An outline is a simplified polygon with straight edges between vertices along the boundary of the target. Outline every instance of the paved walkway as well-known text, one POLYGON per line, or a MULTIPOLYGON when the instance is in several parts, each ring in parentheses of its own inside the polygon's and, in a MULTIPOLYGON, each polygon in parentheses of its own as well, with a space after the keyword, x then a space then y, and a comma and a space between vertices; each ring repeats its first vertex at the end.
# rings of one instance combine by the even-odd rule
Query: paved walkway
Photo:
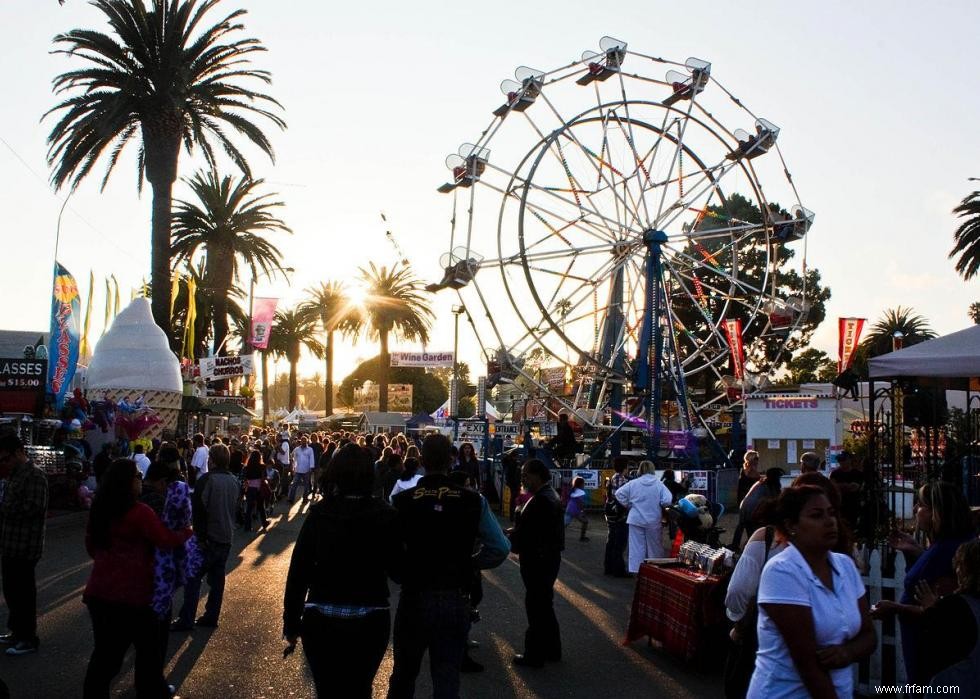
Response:
MULTIPOLYGON (((570 536, 556 591, 556 608, 562 631, 565 661, 536 670, 513 668, 508 660, 520 649, 525 627, 523 590, 516 561, 512 559, 484 576, 485 598, 481 606, 483 621, 475 625, 471 637, 482 643, 472 656, 487 667, 485 673, 463 676, 462 697, 547 697, 705 697, 722 696, 720 670, 680 664, 638 641, 628 648, 621 645, 633 590, 633 581, 607 578, 601 574, 605 525, 597 518, 591 524, 592 541, 583 544, 570 536)), ((276 515, 267 535, 238 535, 230 562, 224 609, 218 629, 196 629, 192 634, 172 634, 168 677, 185 699, 217 697, 222 699, 314 697, 313 686, 300 649, 284 662, 281 656, 281 599, 292 546, 304 518, 304 505, 296 504, 289 513, 276 515)), ((83 546, 85 514, 79 513, 50 520, 45 555, 38 569, 41 652, 15 659, 0 655, 0 676, 10 687, 12 697, 78 697, 91 647, 91 625, 80 598, 91 565, 83 546)), ((115 684, 114 696, 135 696, 132 687, 132 656, 115 684)), ((375 682, 375 697, 384 697, 392 662, 390 648, 375 682)), ((426 662, 418 686, 418 697, 431 696, 426 662)))

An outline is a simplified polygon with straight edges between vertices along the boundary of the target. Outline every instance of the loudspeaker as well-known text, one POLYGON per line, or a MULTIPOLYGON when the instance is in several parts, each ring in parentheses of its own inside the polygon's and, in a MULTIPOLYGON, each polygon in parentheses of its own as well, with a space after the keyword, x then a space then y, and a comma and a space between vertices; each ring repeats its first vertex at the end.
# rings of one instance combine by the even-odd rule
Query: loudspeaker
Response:
POLYGON ((919 387, 912 393, 904 396, 903 406, 904 412, 904 425, 916 427, 936 427, 944 425, 948 420, 948 412, 945 393, 945 389, 925 388, 919 387))

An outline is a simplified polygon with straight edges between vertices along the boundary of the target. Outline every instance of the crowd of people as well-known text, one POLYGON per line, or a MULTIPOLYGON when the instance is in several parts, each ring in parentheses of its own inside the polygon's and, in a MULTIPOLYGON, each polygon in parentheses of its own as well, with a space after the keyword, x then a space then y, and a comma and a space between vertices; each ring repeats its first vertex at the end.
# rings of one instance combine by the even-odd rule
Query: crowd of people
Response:
POLYGON ((782 487, 783 471, 777 468, 758 473, 759 453, 748 451, 739 480, 740 514, 731 547, 738 550, 743 532, 749 536, 726 589, 726 612, 732 623, 731 644, 725 670, 725 697, 853 697, 853 664, 873 653, 877 641, 872 620, 898 617, 905 670, 910 684, 919 687, 956 685, 963 696, 975 696, 980 669, 980 545, 977 526, 962 490, 942 481, 927 481, 915 494, 915 535, 894 528, 887 539, 892 551, 906 558, 907 571, 898 599, 881 599, 872 608, 861 576, 866 563, 854 543, 862 506, 869 503, 865 473, 855 466, 852 454, 841 453, 838 467, 827 476, 815 453, 801 456, 801 472, 788 487, 782 487))
MULTIPOLYGON (((164 671, 170 634, 219 626, 226 568, 237 530, 251 536, 269 531, 270 517, 281 501, 311 503, 293 548, 284 594, 283 629, 287 655, 301 643, 319 696, 368 697, 390 642, 394 659, 387 696, 413 697, 424 654, 428 654, 434 697, 458 697, 461 673, 484 669, 471 655, 470 627, 479 619, 483 570, 499 566, 510 553, 518 557, 527 623, 523 650, 511 659, 516 667, 539 668, 562 659, 562 641, 553 599, 569 525, 579 528, 579 542, 588 542, 587 492, 580 476, 560 495, 544 462, 510 453, 504 460, 503 482, 509 489, 512 527, 504 532, 491 508, 504 497, 499 480, 468 442, 457 448, 442 434, 425 437, 257 430, 232 438, 198 435, 121 456, 104 451, 94 458, 85 546, 94 563, 82 597, 92 623, 93 647, 83 685, 84 697, 107 697, 129 649, 134 649, 136 693, 141 697, 172 697, 164 671), (400 585, 397 609, 390 609, 390 582, 400 585), (205 580, 209 591, 200 616, 199 601, 205 580)), ((828 478, 813 453, 803 454, 801 474, 786 488, 782 469, 759 470, 759 454, 748 451, 738 480, 739 515, 729 547, 740 554, 727 586, 725 605, 731 628, 724 689, 727 697, 841 697, 853 694, 852 665, 875 649, 874 619, 897 617, 910 681, 949 684, 980 675, 980 542, 963 493, 949 484, 929 481, 916 494, 916 538, 894 530, 888 543, 907 560, 908 572, 900 597, 869 606, 853 535, 862 504, 863 475, 846 452, 828 478)), ((43 550, 47 489, 44 473, 31 464, 18 437, 0 436, 0 561, 9 632, 0 637, 9 656, 38 652, 35 570, 43 550)), ((603 568, 610 577, 632 577, 644 560, 664 558, 677 530, 675 512, 689 485, 668 470, 657 478, 654 462, 615 457, 605 488, 604 514, 608 529, 603 568)))

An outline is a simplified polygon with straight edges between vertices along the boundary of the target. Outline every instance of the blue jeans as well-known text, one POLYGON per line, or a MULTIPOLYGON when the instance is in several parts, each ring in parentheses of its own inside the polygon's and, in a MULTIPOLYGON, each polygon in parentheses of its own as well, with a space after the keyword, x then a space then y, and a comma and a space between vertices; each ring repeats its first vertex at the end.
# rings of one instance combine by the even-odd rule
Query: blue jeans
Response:
POLYGON ((217 623, 221 610, 225 581, 225 570, 230 551, 230 545, 208 540, 204 565, 199 575, 189 580, 185 586, 183 604, 177 619, 180 623, 189 626, 194 624, 200 592, 201 582, 205 575, 210 589, 202 617, 210 622, 217 623))
POLYGON ((294 473, 293 476, 288 495, 288 502, 293 503, 295 499, 296 493, 302 483, 303 489, 303 500, 305 501, 309 496, 311 488, 311 474, 309 473, 294 473))
POLYGON ((394 649, 394 665, 389 685, 388 699, 410 699, 414 696, 416 679, 419 673, 424 652, 428 649, 434 699, 459 699, 459 677, 469 629, 469 602, 466 595, 460 590, 430 591, 409 591, 403 590, 395 617, 393 641, 394 649))

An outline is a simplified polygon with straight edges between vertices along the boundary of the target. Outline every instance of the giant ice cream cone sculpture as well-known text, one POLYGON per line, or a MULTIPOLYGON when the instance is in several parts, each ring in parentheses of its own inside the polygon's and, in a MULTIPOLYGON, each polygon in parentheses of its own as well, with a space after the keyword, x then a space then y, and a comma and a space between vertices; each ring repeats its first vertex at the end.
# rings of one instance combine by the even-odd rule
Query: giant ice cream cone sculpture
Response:
POLYGON ((138 298, 116 316, 110 328, 97 343, 87 373, 87 387, 89 400, 101 400, 104 396, 119 404, 125 401, 132 405, 142 396, 144 404, 154 411, 163 421, 148 428, 141 436, 151 438, 160 436, 164 429, 175 429, 181 405, 183 387, 179 361, 170 348, 166 335, 153 321, 149 301, 145 298, 138 298))

